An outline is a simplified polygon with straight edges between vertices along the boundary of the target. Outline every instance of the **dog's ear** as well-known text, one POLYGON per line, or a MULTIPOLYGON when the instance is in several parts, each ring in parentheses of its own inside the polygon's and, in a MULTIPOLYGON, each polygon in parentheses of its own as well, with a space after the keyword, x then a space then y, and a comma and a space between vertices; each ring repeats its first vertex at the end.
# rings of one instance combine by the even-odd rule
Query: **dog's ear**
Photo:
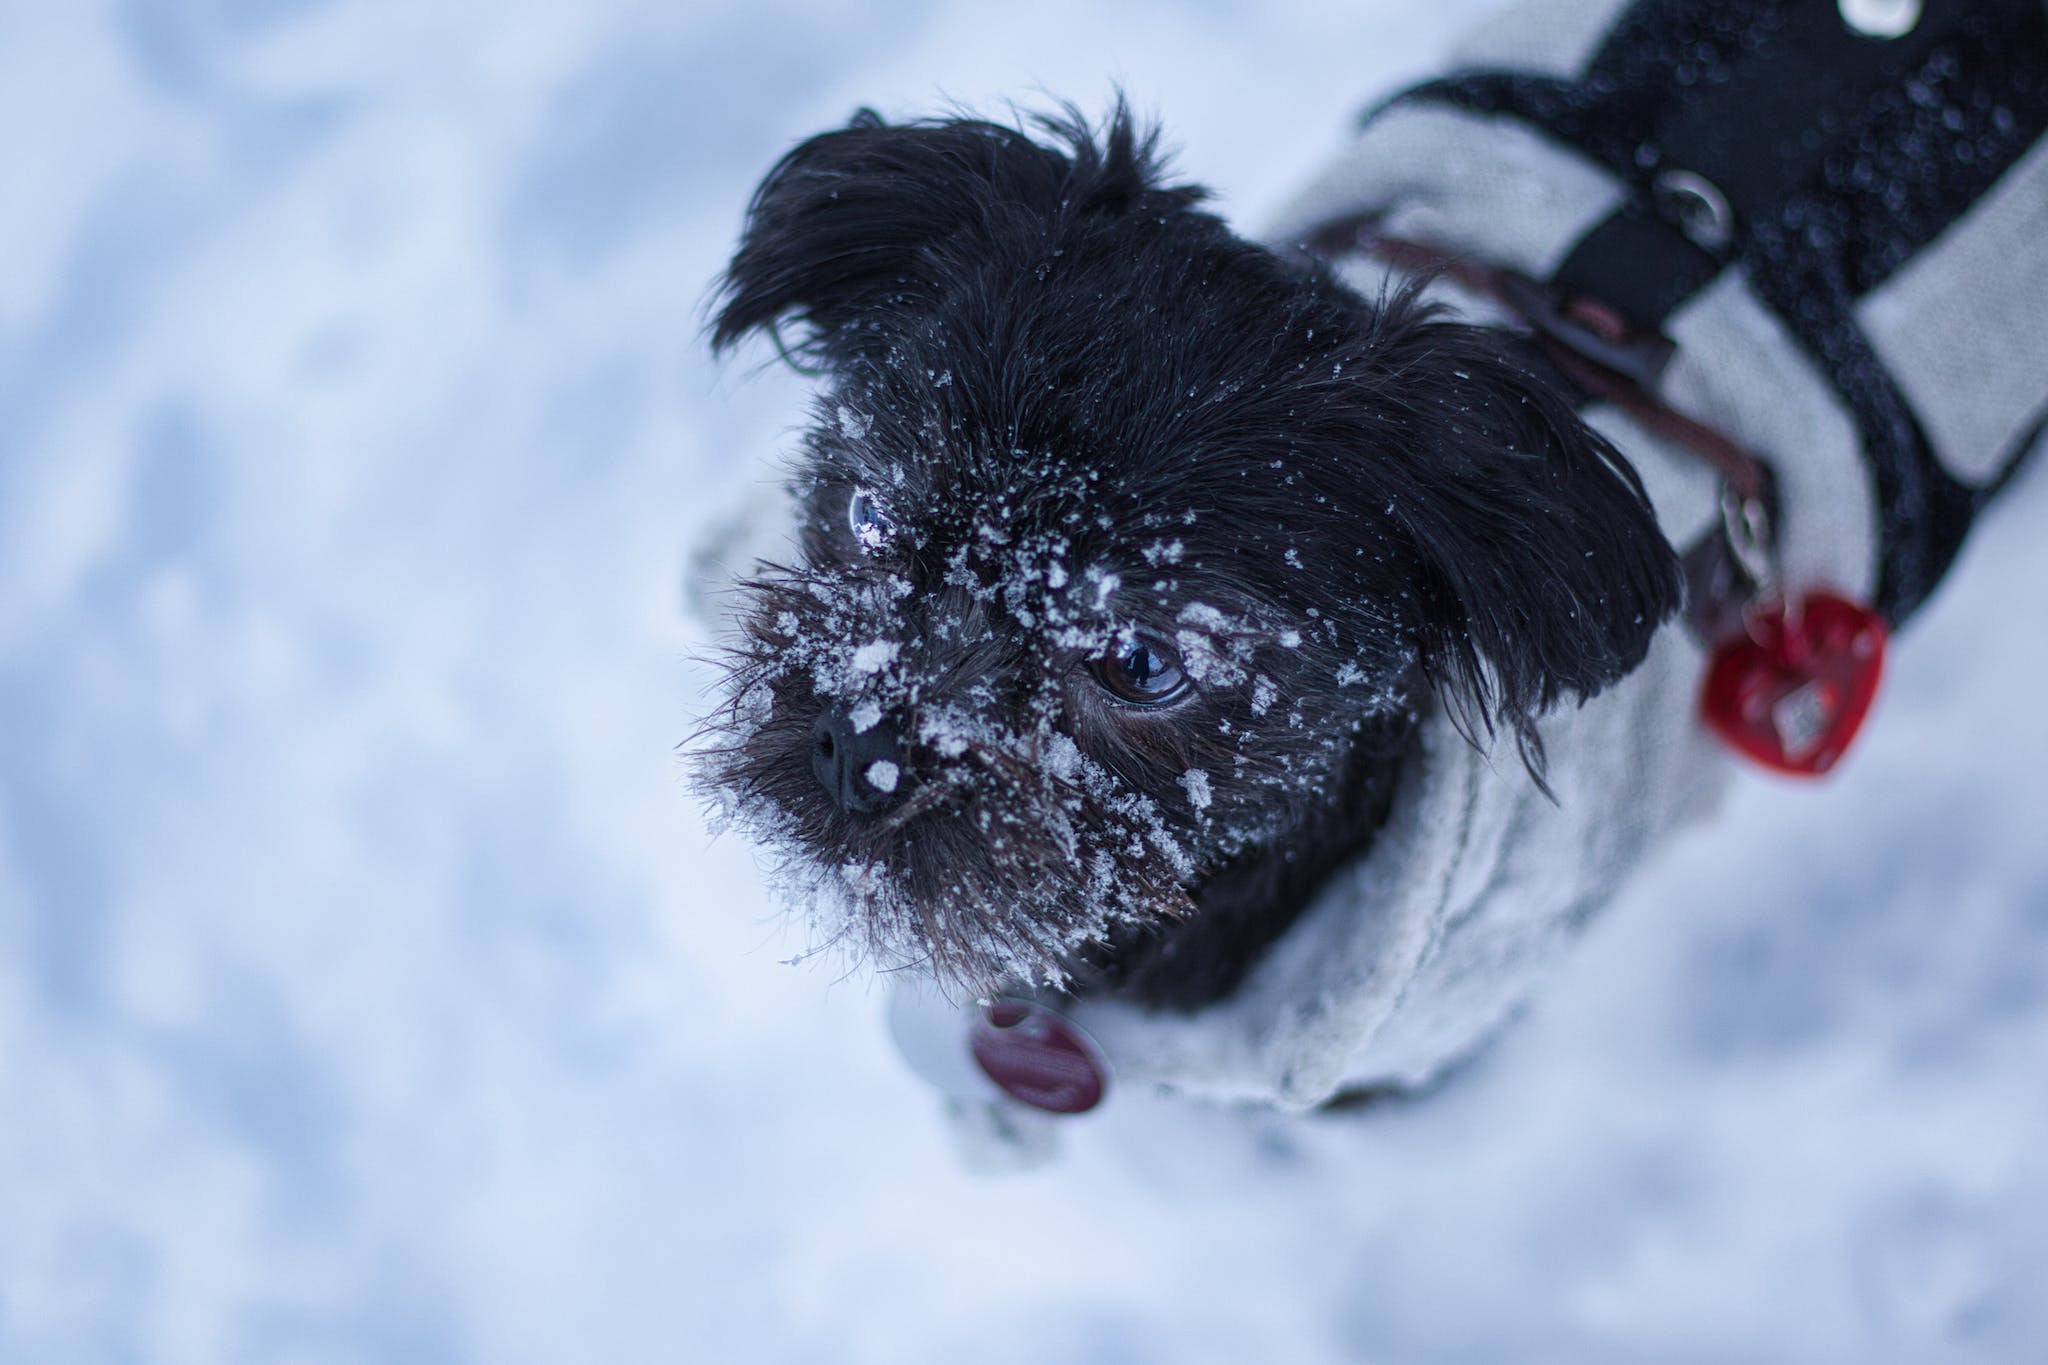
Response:
POLYGON ((1678 607, 1682 591, 1677 557, 1661 533, 1636 472, 1608 440, 1583 422, 1558 382, 1539 373, 1528 343, 1500 329, 1442 321, 1411 292, 1382 305, 1371 343, 1383 400, 1395 406, 1402 457, 1393 462, 1412 487, 1390 489, 1389 513, 1404 530, 1420 562, 1422 663, 1457 715, 1516 731, 1533 772, 1542 771, 1534 720, 1561 698, 1588 699, 1641 663, 1654 632, 1678 607))
POLYGON ((1161 187, 1155 131, 1140 131, 1120 98, 1099 140, 1075 109, 1034 121, 1043 143, 1017 129, 967 117, 889 125, 870 110, 859 111, 845 128, 810 138, 787 154, 758 188, 749 209, 741 244, 722 281, 712 333, 713 348, 725 349, 747 333, 793 316, 810 328, 798 347, 830 364, 887 343, 888 322, 931 302, 960 271, 994 248, 1032 238, 1050 248, 1062 222, 1091 214, 1182 209, 1203 197, 1196 187, 1161 187))

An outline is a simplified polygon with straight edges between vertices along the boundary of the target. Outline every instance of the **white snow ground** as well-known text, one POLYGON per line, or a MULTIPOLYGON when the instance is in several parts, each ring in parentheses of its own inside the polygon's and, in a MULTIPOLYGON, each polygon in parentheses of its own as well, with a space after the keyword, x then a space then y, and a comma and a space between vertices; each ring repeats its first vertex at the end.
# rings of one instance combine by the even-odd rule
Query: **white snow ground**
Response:
POLYGON ((1010 1179, 965 1172, 928 1095, 883 1041, 879 992, 797 967, 744 846, 708 842, 673 755, 705 684, 678 604, 683 547, 706 510, 757 480, 798 415, 801 385, 750 360, 718 372, 701 352, 698 309, 755 179, 788 143, 870 101, 893 112, 1049 90, 1100 107, 1113 79, 1167 118, 1189 170, 1253 225, 1327 151, 1363 97, 1419 70, 1488 0, 983 6, 959 0, 460 4, 294 0, 0 5, 0 1121, 0 1362, 1259 1362, 2016 1360, 2048 1358, 2048 631, 2048 475, 2001 506, 1903 646, 1867 741, 1834 782, 1810 791, 1754 779, 1611 914, 1519 1034, 1436 1102, 1371 1119, 1278 1123, 1128 1096, 1067 1130, 1063 1161, 1010 1179))

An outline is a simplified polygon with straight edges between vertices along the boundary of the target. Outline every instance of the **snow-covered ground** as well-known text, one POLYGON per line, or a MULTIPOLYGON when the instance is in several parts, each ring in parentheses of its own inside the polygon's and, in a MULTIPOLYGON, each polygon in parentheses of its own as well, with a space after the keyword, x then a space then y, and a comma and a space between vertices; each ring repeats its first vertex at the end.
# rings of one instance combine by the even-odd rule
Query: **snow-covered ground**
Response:
POLYGON ((1754 778, 1612 912, 1516 1036, 1435 1102, 1364 1119, 1279 1122, 1130 1096, 1067 1128, 1060 1162, 1000 1179, 963 1169, 930 1096, 885 1044, 879 991, 799 966, 744 846, 708 840, 675 756, 706 684, 680 603, 684 548, 705 514, 768 475, 802 392, 758 353, 720 372, 702 353, 699 310, 755 179, 785 146, 867 102, 896 113, 1048 92, 1100 108, 1115 80, 1168 121, 1187 170, 1255 225, 1332 145, 1363 97, 1421 69, 1489 0, 984 6, 966 0, 420 3, 410 0, 15 0, 0 6, 0 1348, 0 1362, 1089 1362, 2030 1360, 2048 1352, 2048 617, 2048 474, 2000 507, 1902 647, 1868 739, 1833 782, 1809 791, 1754 778))

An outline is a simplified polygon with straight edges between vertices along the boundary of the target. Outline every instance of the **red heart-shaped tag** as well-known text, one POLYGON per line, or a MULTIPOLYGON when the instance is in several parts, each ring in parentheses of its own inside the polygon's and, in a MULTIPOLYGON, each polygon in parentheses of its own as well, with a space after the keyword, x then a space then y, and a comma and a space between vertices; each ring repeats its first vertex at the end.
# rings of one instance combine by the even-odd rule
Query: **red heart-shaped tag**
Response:
POLYGON ((971 1027, 969 1041, 972 1055, 985 1074, 1011 1097, 1031 1107, 1058 1114, 1077 1114, 1094 1108, 1103 1097, 1107 1084, 1107 1067, 1093 1043, 1081 1030, 1052 1010, 1030 1001, 1000 1000, 988 1006, 971 1027))
POLYGON ((1840 758, 1861 727, 1876 693, 1888 635, 1883 620, 1872 610, 1824 591, 1805 597, 1792 608, 1782 601, 1768 604, 1749 614, 1747 633, 1722 642, 1713 652, 1701 698, 1701 712, 1711 730, 1738 752, 1777 772, 1815 777, 1828 771, 1840 758))

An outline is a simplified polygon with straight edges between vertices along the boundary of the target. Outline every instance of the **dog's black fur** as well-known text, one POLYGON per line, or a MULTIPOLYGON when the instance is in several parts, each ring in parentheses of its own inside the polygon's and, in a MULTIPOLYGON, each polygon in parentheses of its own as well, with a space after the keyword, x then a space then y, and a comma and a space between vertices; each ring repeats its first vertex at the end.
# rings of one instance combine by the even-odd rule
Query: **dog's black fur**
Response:
POLYGON ((1019 129, 964 117, 890 125, 868 112, 796 147, 759 187, 718 302, 714 346, 796 323, 785 353, 826 380, 792 485, 802 507, 800 560, 752 579, 704 774, 810 893, 840 908, 839 932, 888 963, 926 961, 971 990, 1021 976, 1187 1009, 1225 995, 1335 869, 1370 846, 1424 708, 1446 705, 1473 731, 1507 728, 1540 773, 1533 720, 1555 702, 1589 697, 1634 667, 1679 599, 1679 572, 1633 473, 1508 331, 1445 321, 1412 292, 1365 300, 1320 269, 1239 239, 1199 206, 1203 191, 1165 180, 1155 142, 1119 105, 1099 134, 1071 111, 1019 129))

